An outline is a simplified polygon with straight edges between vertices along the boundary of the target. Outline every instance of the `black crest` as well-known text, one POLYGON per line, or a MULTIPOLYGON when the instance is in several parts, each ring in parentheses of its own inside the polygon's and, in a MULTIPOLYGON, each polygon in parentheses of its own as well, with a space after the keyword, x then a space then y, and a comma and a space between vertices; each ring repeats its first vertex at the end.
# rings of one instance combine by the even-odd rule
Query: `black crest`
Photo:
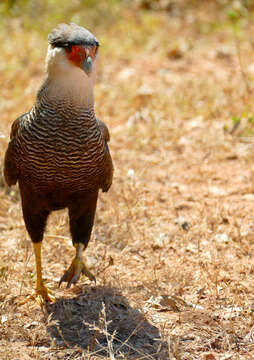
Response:
POLYGON ((93 34, 86 29, 73 23, 69 24, 62 23, 57 26, 48 36, 48 40, 51 45, 55 47, 67 47, 73 45, 99 46, 99 42, 93 34))

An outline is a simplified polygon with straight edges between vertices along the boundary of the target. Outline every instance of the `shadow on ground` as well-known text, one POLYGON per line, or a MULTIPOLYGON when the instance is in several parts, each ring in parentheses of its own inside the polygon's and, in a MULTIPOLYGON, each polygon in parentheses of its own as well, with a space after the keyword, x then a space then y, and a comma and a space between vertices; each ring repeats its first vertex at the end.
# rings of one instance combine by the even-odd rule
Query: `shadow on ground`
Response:
POLYGON ((104 356, 113 353, 115 358, 124 358, 133 359, 141 358, 160 359, 165 358, 166 350, 166 346, 161 340, 159 330, 148 322, 140 311, 131 307, 125 297, 120 294, 118 290, 114 288, 97 287, 95 288, 88 288, 80 295, 71 299, 58 299, 55 304, 47 304, 47 311, 49 315, 48 330, 50 336, 56 345, 72 348, 78 348, 90 355, 94 354, 104 356))

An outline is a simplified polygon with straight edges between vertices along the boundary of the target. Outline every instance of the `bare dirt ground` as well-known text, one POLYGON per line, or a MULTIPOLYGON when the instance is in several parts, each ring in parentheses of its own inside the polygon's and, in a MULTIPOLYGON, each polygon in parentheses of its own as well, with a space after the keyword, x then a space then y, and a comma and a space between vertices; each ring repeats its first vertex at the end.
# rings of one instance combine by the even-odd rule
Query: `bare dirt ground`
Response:
MULTIPOLYGON (((74 255, 69 234, 67 213, 63 211, 51 214, 43 244, 44 278, 57 299, 56 303, 41 306, 32 301, 22 306, 18 304, 34 289, 35 267, 31 243, 24 227, 17 188, 7 189, 2 181, 0 214, 0 359, 203 359, 254 359, 254 234, 253 89, 254 63, 253 26, 250 16, 240 20, 237 33, 224 14, 211 7, 177 14, 126 12, 121 22, 104 29, 99 28, 97 36, 103 40, 96 93, 96 109, 98 116, 108 124, 111 132, 110 146, 115 166, 114 185, 108 194, 101 194, 92 238, 86 251, 87 262, 98 280, 96 286, 84 278, 69 290, 57 287, 59 279, 74 255)), ((38 45, 38 35, 31 32, 15 34, 13 29, 22 25, 16 21, 10 25, 8 41, 3 37, 4 55, 0 63, 3 73, 0 132, 2 136, 0 140, 1 162, 7 145, 10 126, 17 115, 29 109, 34 99, 34 94, 43 76, 43 65, 46 41, 38 45), (11 50, 15 43, 16 49, 15 57, 11 50), (27 60, 33 53, 33 64, 27 60), (5 67, 8 55, 10 69, 5 67)))

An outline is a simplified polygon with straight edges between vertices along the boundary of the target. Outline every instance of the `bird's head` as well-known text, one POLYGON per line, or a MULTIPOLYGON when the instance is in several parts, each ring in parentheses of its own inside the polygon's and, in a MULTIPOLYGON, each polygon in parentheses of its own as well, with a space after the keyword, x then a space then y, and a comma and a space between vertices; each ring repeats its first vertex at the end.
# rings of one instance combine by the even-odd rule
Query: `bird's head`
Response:
POLYGON ((46 65, 48 70, 62 71, 66 71, 69 66, 74 66, 83 70, 87 76, 91 76, 94 71, 94 64, 96 60, 99 45, 98 41, 94 35, 86 29, 73 23, 69 24, 63 24, 58 25, 48 36, 49 45, 48 49, 46 65))
POLYGON ((48 75, 48 78, 51 82, 55 80, 65 88, 74 87, 77 89, 85 86, 91 88, 93 85, 96 73, 96 64, 99 42, 93 34, 84 28, 73 23, 69 24, 63 24, 58 25, 49 35, 48 38, 49 43, 46 61, 46 71, 48 75))

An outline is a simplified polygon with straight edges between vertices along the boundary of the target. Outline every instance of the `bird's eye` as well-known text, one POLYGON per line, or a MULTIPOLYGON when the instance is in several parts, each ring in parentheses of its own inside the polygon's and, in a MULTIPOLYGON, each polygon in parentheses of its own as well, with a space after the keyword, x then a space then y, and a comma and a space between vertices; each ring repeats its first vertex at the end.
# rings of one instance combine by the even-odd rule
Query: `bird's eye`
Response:
POLYGON ((93 46, 91 50, 91 55, 93 59, 94 59, 97 53, 98 47, 97 46, 93 46))
POLYGON ((71 45, 67 45, 65 48, 68 53, 70 53, 72 50, 72 46, 71 45))

